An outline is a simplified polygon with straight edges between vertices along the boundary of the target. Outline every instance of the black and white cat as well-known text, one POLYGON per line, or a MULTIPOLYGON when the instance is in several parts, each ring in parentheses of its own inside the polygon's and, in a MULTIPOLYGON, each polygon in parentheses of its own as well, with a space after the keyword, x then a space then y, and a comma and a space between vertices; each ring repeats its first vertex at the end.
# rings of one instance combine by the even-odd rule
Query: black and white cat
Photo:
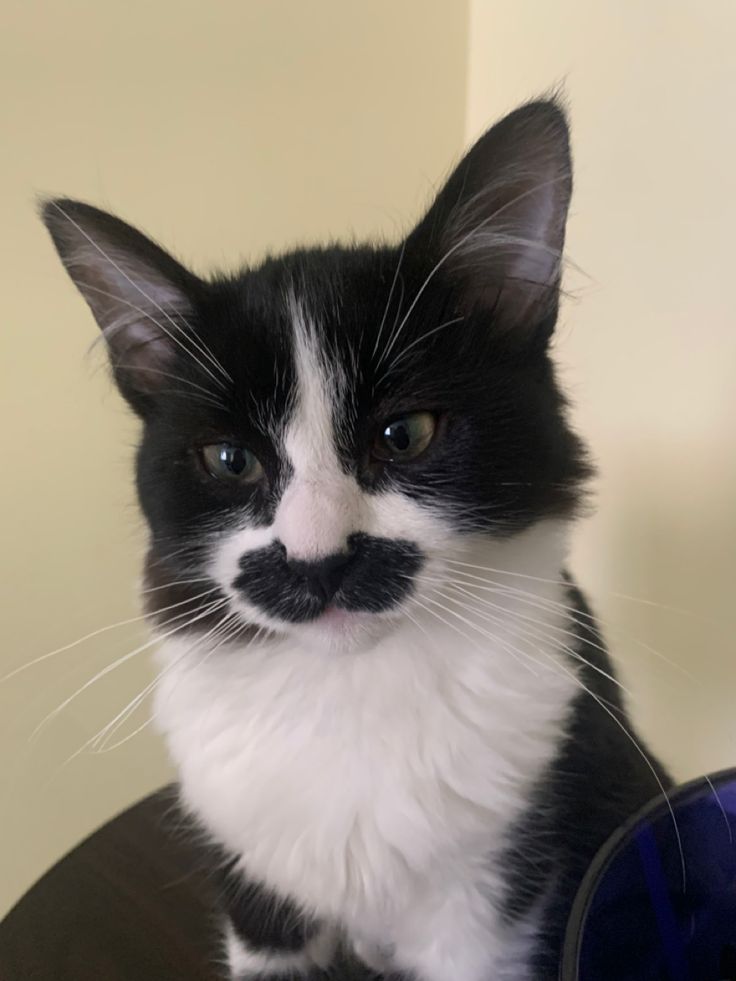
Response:
POLYGON ((580 442, 570 430, 548 350, 557 314, 571 167, 565 114, 553 100, 526 104, 490 129, 463 159, 416 228, 400 244, 310 248, 267 260, 255 268, 202 281, 132 227, 84 203, 52 199, 43 216, 65 266, 102 327, 117 385, 143 422, 137 466, 138 494, 151 531, 145 592, 148 615, 161 640, 156 715, 179 771, 182 801, 227 856, 225 944, 234 979, 322 978, 340 947, 381 975, 423 981, 552 981, 573 893, 595 850, 624 817, 661 789, 667 778, 636 746, 596 624, 565 570, 569 533, 591 472, 580 442))

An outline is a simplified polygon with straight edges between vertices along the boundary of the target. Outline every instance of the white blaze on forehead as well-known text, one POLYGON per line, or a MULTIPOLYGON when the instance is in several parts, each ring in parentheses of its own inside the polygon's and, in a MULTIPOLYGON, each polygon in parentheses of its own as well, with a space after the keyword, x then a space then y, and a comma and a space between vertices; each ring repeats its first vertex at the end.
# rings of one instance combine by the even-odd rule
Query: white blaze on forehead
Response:
POLYGON ((294 412, 284 437, 284 449, 294 471, 277 509, 274 524, 275 535, 284 545, 290 558, 310 560, 345 550, 348 536, 360 527, 365 498, 355 479, 343 471, 337 454, 333 410, 344 392, 346 381, 341 367, 319 346, 313 326, 301 304, 291 295, 289 305, 293 329, 297 391, 294 412))
POLYGON ((343 408, 348 382, 342 365, 321 348, 317 335, 302 306, 292 296, 288 302, 292 323, 296 383, 292 414, 284 434, 282 448, 293 470, 269 527, 251 527, 247 516, 219 545, 213 558, 213 574, 253 622, 272 625, 256 607, 246 602, 233 584, 239 574, 240 560, 244 554, 265 548, 277 540, 284 545, 290 558, 310 561, 345 551, 351 534, 359 532, 375 537, 414 542, 425 554, 444 547, 452 535, 451 527, 441 514, 428 505, 421 505, 396 489, 387 489, 377 493, 366 493, 360 486, 355 476, 343 470, 336 449, 335 417, 343 408))

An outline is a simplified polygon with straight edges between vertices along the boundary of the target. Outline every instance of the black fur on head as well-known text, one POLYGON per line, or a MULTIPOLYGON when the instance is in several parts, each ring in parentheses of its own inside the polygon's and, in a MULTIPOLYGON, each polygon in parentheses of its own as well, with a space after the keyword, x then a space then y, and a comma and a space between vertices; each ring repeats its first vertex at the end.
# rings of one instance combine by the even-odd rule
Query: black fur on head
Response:
POLYGON ((570 430, 548 350, 558 308, 561 262, 572 177, 565 113, 555 101, 539 101, 517 109, 482 136, 456 168, 421 221, 401 244, 301 249, 237 273, 202 281, 131 226, 86 204, 63 199, 46 202, 42 215, 63 261, 102 329, 117 385, 144 423, 137 465, 140 500, 151 529, 153 558, 174 573, 195 567, 220 528, 245 515, 252 527, 269 527, 293 473, 281 439, 296 409, 297 366, 294 339, 294 302, 304 310, 315 331, 321 358, 335 368, 332 401, 335 451, 342 467, 369 496, 395 490, 453 523, 459 534, 478 531, 506 537, 544 517, 572 515, 589 471, 580 442, 570 430), (398 465, 376 459, 371 450, 384 422, 418 410, 432 412, 437 423, 435 439, 417 459, 398 465), (235 485, 213 479, 202 466, 201 446, 224 441, 247 447, 261 463, 262 480, 235 485))

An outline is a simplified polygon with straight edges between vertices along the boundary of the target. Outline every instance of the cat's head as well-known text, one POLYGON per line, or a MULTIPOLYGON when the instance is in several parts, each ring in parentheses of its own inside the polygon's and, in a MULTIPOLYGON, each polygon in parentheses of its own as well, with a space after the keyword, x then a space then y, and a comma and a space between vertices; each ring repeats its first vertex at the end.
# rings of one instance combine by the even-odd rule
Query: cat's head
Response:
POLYGON ((524 105, 488 131, 461 161, 417 227, 398 245, 302 249, 232 275, 202 281, 136 230, 94 207, 67 200, 47 201, 42 215, 65 265, 103 330, 116 383, 143 423, 137 466, 138 493, 151 533, 147 570, 148 608, 162 631, 213 630, 226 623, 348 646, 354 639, 383 633, 421 602, 418 582, 441 581, 446 562, 461 560, 468 542, 503 543, 546 518, 568 518, 574 511, 587 470, 580 444, 568 427, 547 349, 558 311, 561 259, 572 177, 565 115, 553 101, 524 105))

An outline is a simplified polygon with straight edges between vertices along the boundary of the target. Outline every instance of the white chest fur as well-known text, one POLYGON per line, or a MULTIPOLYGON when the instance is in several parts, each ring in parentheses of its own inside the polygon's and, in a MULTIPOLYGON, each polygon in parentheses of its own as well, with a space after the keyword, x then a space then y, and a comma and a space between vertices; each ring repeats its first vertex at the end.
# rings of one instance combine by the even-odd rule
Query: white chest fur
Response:
POLYGON ((157 694, 156 713, 179 769, 184 800, 221 843, 240 856, 247 872, 324 917, 341 922, 351 934, 401 950, 404 963, 428 978, 483 979, 490 968, 499 969, 517 941, 493 913, 502 885, 493 863, 508 830, 527 802, 530 789, 557 751, 576 684, 569 662, 560 651, 564 616, 551 602, 563 600, 563 587, 549 583, 525 584, 545 606, 543 614, 507 595, 500 602, 508 612, 491 626, 462 607, 465 625, 446 611, 446 625, 433 618, 404 625, 372 649, 343 656, 285 645, 260 649, 185 652, 187 642, 167 643, 161 655, 169 666, 157 694), (533 637, 518 613, 536 618, 533 637))

